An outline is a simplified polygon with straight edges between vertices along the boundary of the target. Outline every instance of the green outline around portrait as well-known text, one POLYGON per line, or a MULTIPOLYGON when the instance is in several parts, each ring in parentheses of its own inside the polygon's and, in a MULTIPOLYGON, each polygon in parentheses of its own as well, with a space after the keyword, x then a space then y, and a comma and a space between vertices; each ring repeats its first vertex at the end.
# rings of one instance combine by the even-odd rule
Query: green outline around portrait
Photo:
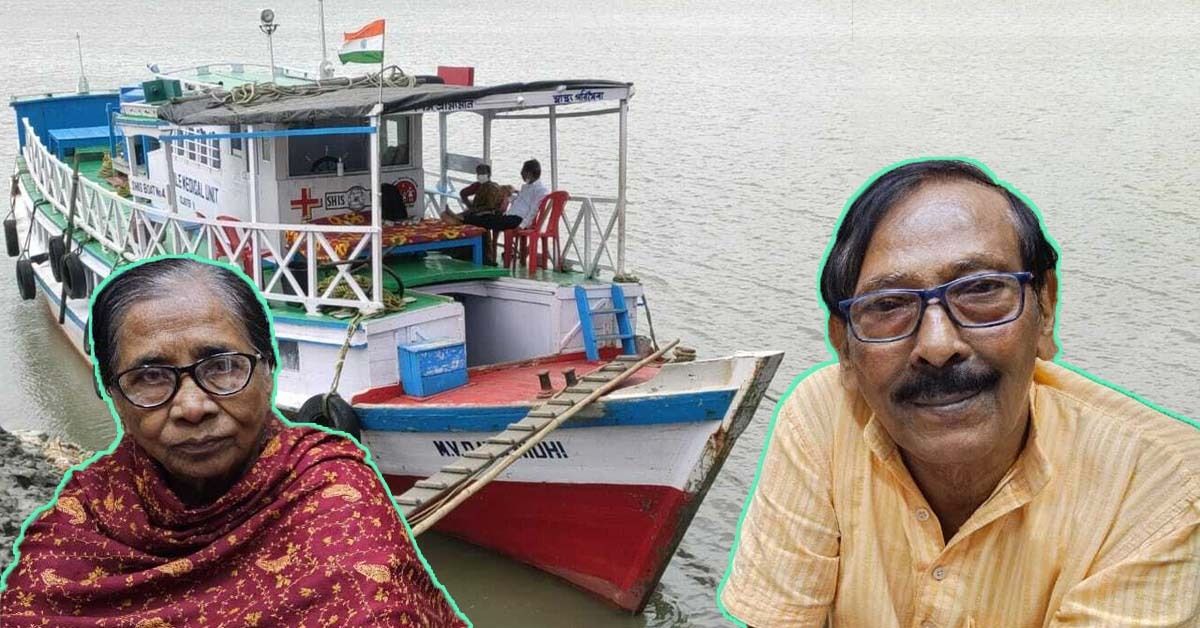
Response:
MULTIPOLYGON (((825 342, 830 358, 808 368, 795 378, 776 404, 771 417, 752 482, 740 512, 732 545, 729 551, 727 565, 716 591, 717 607, 726 619, 738 625, 747 625, 727 611, 721 597, 728 582, 733 560, 740 543, 743 523, 758 484, 768 448, 772 438, 782 406, 802 381, 820 369, 838 363, 837 353, 830 340, 826 329, 825 342)), ((820 275, 836 240, 836 235, 850 208, 863 192, 881 176, 899 167, 913 163, 938 160, 956 160, 970 164, 980 169, 996 183, 1020 198, 1034 213, 1048 241, 1061 258, 1061 249, 1057 241, 1046 230, 1041 211, 1029 198, 1006 181, 1000 179, 983 163, 973 158, 953 156, 940 156, 905 159, 894 163, 878 171, 859 187, 847 201, 834 227, 818 267, 817 301, 827 320, 831 314, 820 292, 820 275)), ((1085 377, 1090 380, 1131 398, 1160 413, 1200 429, 1200 422, 1165 408, 1126 389, 1106 381, 1078 367, 1063 361, 1059 333, 1061 298, 1056 303, 1053 336, 1055 346, 1059 348, 1053 362, 1085 377)), ((1059 295, 1062 294, 1063 279, 1060 272, 1058 276, 1059 295)))
MULTIPOLYGON (((343 432, 310 423, 298 424, 286 418, 279 410, 275 403, 278 392, 279 364, 279 352, 273 314, 265 298, 252 279, 239 268, 228 263, 192 254, 172 254, 155 256, 118 266, 96 286, 89 298, 88 317, 89 322, 96 295, 113 279, 128 270, 141 265, 165 259, 188 259, 220 267, 233 272, 252 287, 256 298, 266 314, 270 332, 274 362, 271 406, 275 415, 286 426, 302 425, 347 438, 364 453, 364 460, 374 471, 411 540, 416 554, 435 585, 442 593, 457 615, 469 625, 473 625, 446 588, 442 585, 420 549, 412 530, 395 500, 369 450, 356 440, 343 432)), ((13 544, 13 558, 0 576, 0 594, 6 589, 9 575, 16 567, 20 559, 19 547, 29 525, 57 503, 60 493, 76 471, 81 471, 102 457, 112 453, 123 437, 124 430, 114 405, 104 386, 100 384, 98 359, 90 349, 88 353, 97 389, 116 423, 116 435, 107 448, 98 451, 85 461, 73 466, 67 470, 49 501, 36 509, 25 519, 13 544)), ((91 324, 85 326, 85 343, 88 348, 92 347, 91 324)))

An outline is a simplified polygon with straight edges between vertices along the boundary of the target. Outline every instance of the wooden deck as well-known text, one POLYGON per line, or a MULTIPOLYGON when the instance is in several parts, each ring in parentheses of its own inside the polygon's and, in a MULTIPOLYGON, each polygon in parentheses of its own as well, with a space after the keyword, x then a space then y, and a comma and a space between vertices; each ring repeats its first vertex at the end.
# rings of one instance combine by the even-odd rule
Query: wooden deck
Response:
MULTIPOLYGON (((441 406, 522 405, 536 402, 540 387, 537 373, 542 370, 550 371, 553 388, 557 391, 566 386, 562 371, 573 367, 580 378, 602 367, 619 353, 618 348, 601 349, 600 361, 588 361, 582 352, 567 354, 554 358, 472 368, 468 372, 469 382, 463 386, 426 397, 407 396, 399 384, 374 388, 355 395, 351 403, 408 406, 435 405, 441 406)), ((632 386, 652 379, 660 369, 659 365, 645 367, 625 381, 622 387, 632 386)))

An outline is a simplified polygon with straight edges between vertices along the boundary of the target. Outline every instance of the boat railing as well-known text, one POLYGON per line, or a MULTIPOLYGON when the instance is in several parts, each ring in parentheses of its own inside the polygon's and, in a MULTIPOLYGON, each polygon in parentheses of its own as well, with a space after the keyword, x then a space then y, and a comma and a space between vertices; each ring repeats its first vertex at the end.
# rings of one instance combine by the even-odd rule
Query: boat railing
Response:
MULTIPOLYGON (((568 190, 571 195, 563 214, 563 221, 567 229, 563 245, 563 261, 569 269, 577 269, 588 278, 596 278, 602 271, 615 272, 615 262, 608 244, 613 237, 617 221, 617 198, 582 194, 568 190)), ((436 217, 443 211, 453 206, 458 212, 466 208, 455 189, 444 190, 425 188, 423 196, 423 210, 427 217, 436 217)), ((465 178, 449 175, 446 180, 457 186, 468 186, 472 181, 465 178)), ((438 174, 426 172, 426 180, 437 180, 438 174)))
MULTIPOLYGON (((79 178, 73 227, 87 234, 102 250, 126 263, 164 254, 190 254, 231 263, 242 268, 271 301, 297 303, 313 314, 322 306, 354 308, 370 312, 382 308, 381 289, 352 273, 351 265, 371 263, 373 277, 380 260, 371 254, 375 227, 356 225, 281 224, 242 221, 224 217, 186 216, 126 199, 92 180, 79 178), (331 241, 331 237, 339 238, 344 254, 331 241)), ((64 217, 70 215, 73 169, 56 158, 43 144, 28 120, 24 119, 27 141, 22 153, 29 172, 43 198, 50 202, 64 217)))
MULTIPOLYGON (((205 77, 222 70, 234 75, 245 74, 247 69, 259 70, 263 77, 271 77, 271 66, 266 64, 235 62, 213 62, 164 70, 160 70, 154 63, 147 67, 157 79, 179 80, 185 89, 205 88, 210 89, 223 89, 227 87, 221 84, 219 79, 210 80, 205 77)), ((278 76, 307 80, 315 82, 319 80, 319 76, 315 73, 290 67, 275 65, 275 71, 278 76)))

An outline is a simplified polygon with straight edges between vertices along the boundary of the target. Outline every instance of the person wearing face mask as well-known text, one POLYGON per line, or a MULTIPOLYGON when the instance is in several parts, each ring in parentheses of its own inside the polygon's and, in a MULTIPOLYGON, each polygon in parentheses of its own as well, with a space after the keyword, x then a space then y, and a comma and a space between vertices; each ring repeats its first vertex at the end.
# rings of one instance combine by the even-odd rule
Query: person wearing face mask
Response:
POLYGON ((518 224, 522 229, 531 227, 541 201, 550 191, 546 185, 540 180, 541 172, 540 163, 535 159, 531 159, 523 163, 521 174, 524 184, 507 211, 507 216, 519 216, 522 221, 518 224))
POLYGON ((442 220, 449 224, 468 224, 488 229, 485 233, 485 247, 486 263, 493 266, 495 262, 491 239, 495 237, 495 232, 516 228, 522 224, 522 217, 504 213, 504 202, 511 194, 511 186, 501 186, 491 180, 491 168, 489 164, 482 163, 476 166, 476 182, 460 190, 460 197, 466 209, 459 215, 446 210, 442 215, 442 220))
POLYGON ((465 222, 465 218, 472 215, 501 214, 503 210, 503 203, 505 196, 503 187, 491 180, 491 167, 484 162, 476 166, 476 181, 460 191, 460 197, 466 209, 463 214, 456 216, 465 222))

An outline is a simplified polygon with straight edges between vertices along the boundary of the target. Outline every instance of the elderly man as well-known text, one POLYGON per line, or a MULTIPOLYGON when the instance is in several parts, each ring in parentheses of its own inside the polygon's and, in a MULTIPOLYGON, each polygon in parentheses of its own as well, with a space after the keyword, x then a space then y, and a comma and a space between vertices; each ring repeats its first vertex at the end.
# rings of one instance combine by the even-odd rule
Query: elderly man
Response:
POLYGON ((523 183, 521 188, 509 207, 507 215, 521 217, 520 228, 532 228, 540 204, 543 198, 549 194, 550 190, 541 179, 542 170, 539 160, 531 159, 524 162, 520 173, 523 183))
POLYGON ((0 604, 0 624, 5 626, 362 625, 464 625, 449 601, 425 569, 378 476, 353 441, 309 427, 292 426, 276 417, 272 405, 276 360, 267 312, 252 285, 228 268, 187 258, 165 258, 122 269, 96 295, 91 314, 92 344, 102 385, 108 392, 124 432, 113 451, 70 477, 52 507, 28 525, 0 604))
POLYGON ((1186 421, 1167 416, 1049 360, 1055 355, 1056 255, 1027 204, 980 169, 965 162, 939 160, 904 164, 880 175, 855 199, 842 221, 821 277, 822 296, 830 311, 829 334, 839 360, 800 381, 780 409, 720 598, 729 613, 754 626, 821 626, 827 619, 839 627, 1196 626, 1200 620, 1200 432, 1186 421))

